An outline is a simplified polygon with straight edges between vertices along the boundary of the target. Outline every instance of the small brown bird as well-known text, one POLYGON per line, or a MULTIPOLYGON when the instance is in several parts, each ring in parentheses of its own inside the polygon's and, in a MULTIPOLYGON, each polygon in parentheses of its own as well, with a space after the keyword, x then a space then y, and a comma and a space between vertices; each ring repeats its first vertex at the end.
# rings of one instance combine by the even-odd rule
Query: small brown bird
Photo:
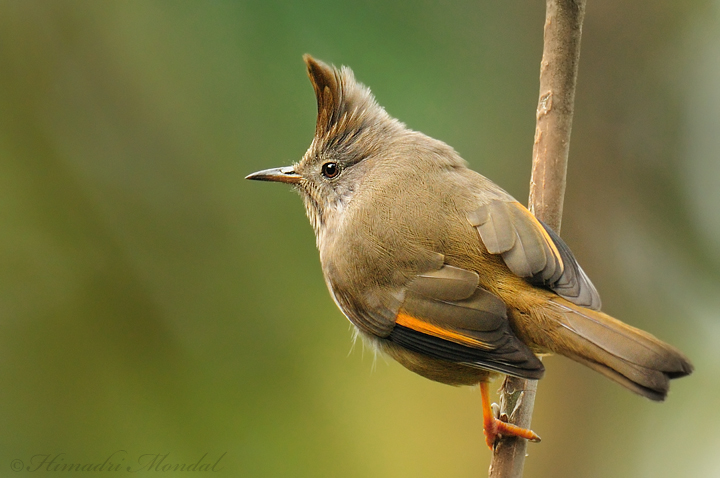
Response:
POLYGON ((368 88, 356 81, 347 66, 337 70, 305 54, 304 58, 317 99, 318 115, 314 140, 300 162, 291 166, 255 172, 246 179, 292 183, 301 196, 316 236, 325 281, 335 302, 365 340, 412 371, 430 379, 452 385, 481 385, 486 441, 491 448, 498 434, 513 435, 539 441, 536 433, 502 422, 491 414, 487 381, 498 373, 530 379, 541 379, 545 368, 535 354, 558 353, 590 367, 636 393, 658 402, 667 396, 670 379, 686 376, 694 369, 683 353, 643 331, 627 325, 601 312, 599 294, 565 243, 509 194, 483 176, 467 168, 465 161, 447 144, 406 128, 376 103, 368 88))

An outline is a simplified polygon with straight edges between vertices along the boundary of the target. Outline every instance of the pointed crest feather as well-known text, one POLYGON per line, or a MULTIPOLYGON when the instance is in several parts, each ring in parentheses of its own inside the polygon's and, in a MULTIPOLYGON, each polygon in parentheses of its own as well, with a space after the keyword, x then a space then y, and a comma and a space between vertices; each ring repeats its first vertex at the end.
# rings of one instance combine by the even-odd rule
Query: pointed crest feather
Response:
POLYGON ((316 95, 318 110, 315 138, 318 146, 326 147, 341 144, 360 135, 372 132, 379 133, 402 128, 402 123, 390 117, 382 107, 378 105, 369 89, 355 80, 352 70, 347 67, 336 68, 305 54, 303 58, 306 64, 309 77, 316 95))

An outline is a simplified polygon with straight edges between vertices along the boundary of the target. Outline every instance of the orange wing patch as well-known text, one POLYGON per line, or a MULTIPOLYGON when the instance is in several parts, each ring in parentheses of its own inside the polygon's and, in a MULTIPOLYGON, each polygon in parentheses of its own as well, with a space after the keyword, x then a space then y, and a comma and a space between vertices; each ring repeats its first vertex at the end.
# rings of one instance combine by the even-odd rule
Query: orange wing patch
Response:
POLYGON ((467 336, 451 330, 445 329, 416 318, 405 313, 401 310, 398 314, 396 320, 396 324, 406 327, 421 333, 463 345, 484 349, 491 349, 490 345, 473 337, 467 336))

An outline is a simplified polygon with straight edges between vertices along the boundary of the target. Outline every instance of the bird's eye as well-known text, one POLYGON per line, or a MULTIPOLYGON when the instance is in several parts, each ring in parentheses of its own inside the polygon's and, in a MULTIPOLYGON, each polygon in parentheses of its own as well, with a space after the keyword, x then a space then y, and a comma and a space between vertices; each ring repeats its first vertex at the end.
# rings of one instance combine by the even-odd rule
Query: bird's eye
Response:
POLYGON ((336 162, 328 162, 322 165, 322 174, 327 178, 332 178, 336 177, 339 173, 339 168, 336 162))

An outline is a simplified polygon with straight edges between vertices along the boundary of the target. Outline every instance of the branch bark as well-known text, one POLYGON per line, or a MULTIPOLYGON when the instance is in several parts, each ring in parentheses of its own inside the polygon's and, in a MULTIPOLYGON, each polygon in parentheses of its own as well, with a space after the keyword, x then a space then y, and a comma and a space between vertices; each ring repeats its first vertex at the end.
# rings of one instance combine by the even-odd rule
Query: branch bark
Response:
MULTIPOLYGON (((544 30, 544 46, 540 72, 540 91, 537 112, 529 202, 529 210, 559 234, 560 230, 566 181, 567 164, 574 107, 575 86, 577 77, 582 29, 585 12, 586 0, 546 0, 546 20, 544 30)), ((500 391, 500 417, 523 428, 530 428, 537 386, 537 381, 507 376, 500 391)), ((518 478, 522 476, 527 446, 527 440, 510 437, 500 439, 494 450, 489 473, 490 478, 518 478)))

